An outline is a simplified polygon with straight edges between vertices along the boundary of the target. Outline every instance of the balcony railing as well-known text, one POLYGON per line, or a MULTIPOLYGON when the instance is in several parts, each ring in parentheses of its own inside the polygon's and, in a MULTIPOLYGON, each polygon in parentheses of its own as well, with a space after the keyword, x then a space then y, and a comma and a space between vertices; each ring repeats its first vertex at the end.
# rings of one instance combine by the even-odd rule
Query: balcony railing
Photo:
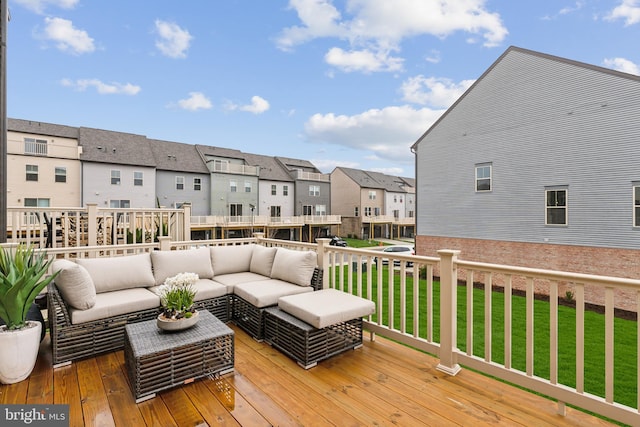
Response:
POLYGON ((309 172, 304 171, 300 170, 296 170, 296 179, 301 180, 311 181, 330 182, 330 174, 325 174, 309 172))

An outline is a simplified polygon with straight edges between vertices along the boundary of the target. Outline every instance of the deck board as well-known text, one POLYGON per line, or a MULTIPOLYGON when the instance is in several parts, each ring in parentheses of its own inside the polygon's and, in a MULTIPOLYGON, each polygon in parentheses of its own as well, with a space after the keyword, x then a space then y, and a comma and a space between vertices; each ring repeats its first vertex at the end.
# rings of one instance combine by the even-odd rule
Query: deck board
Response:
POLYGON ((398 426, 440 426, 444 425, 477 426, 608 426, 613 424, 568 407, 566 417, 558 415, 555 402, 465 369, 454 378, 436 370, 437 359, 380 337, 371 342, 366 333, 364 347, 350 351, 321 362, 317 367, 306 370, 272 347, 255 341, 234 325, 230 325, 236 333, 235 372, 219 377, 201 379, 192 383, 161 392, 155 398, 136 404, 132 394, 124 365, 124 354, 121 350, 76 362, 69 366, 52 370, 50 342, 48 336, 43 342, 37 364, 29 379, 17 384, 0 386, 0 403, 66 403, 70 405, 70 426, 192 426, 196 425, 245 426, 355 426, 359 425, 398 426))

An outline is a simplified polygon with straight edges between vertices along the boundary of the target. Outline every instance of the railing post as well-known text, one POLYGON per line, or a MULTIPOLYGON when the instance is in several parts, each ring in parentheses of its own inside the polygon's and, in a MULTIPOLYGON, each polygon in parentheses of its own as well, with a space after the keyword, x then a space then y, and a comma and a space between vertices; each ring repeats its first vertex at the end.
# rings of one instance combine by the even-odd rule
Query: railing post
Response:
POLYGON ((162 251, 166 251, 171 250, 171 241, 172 241, 170 236, 161 236, 157 238, 159 243, 160 249, 162 251))
POLYGON ((326 250, 329 246, 331 239, 327 238, 317 238, 317 246, 318 266, 322 267, 323 273, 323 278, 322 289, 329 289, 329 258, 327 255, 326 250))
POLYGON ((439 356, 440 360, 437 369, 450 375, 456 375, 461 369, 457 362, 456 350, 457 348, 457 323, 456 319, 457 313, 457 257, 461 252, 458 250, 439 250, 438 253, 440 257, 440 352, 439 356))
POLYGON ((253 235, 255 237, 256 241, 257 244, 261 244, 261 242, 265 237, 265 233, 263 232, 254 232, 253 235))
POLYGON ((191 240, 191 221, 192 207, 191 203, 183 203, 183 236, 181 240, 191 240))
MULTIPOLYGON (((98 227, 97 220, 97 203, 86 203, 87 213, 87 226, 88 234, 87 238, 88 246, 97 246, 97 231, 98 227)), ((78 246, 80 242, 77 242, 78 246)))

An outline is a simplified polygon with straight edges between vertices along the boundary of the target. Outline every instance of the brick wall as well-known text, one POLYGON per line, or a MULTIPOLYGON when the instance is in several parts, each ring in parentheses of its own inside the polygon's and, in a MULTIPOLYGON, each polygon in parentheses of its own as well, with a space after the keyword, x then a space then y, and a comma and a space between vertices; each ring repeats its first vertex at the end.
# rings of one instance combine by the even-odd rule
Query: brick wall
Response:
MULTIPOLYGON (((497 241, 426 236, 416 236, 416 254, 424 256, 436 256, 439 249, 452 249, 461 251, 459 259, 464 260, 580 273, 636 279, 640 279, 640 250, 636 250, 548 244, 497 241)), ((617 308, 633 311, 637 311, 636 292, 630 291, 616 291, 615 304, 617 308)), ((588 285, 585 289, 585 301, 602 306, 604 300, 604 290, 588 285)), ((548 284, 540 281, 535 281, 535 293, 548 295, 548 284)), ((560 283, 559 296, 564 297, 567 291, 573 291, 573 285, 569 283, 560 283)), ((514 280, 513 289, 525 290, 524 280, 514 280)), ((504 283, 500 276, 495 276, 492 284, 500 286, 504 283)), ((464 271, 459 271, 458 278, 464 280, 466 276, 464 271)), ((474 277, 474 282, 485 280, 481 277, 474 277)))

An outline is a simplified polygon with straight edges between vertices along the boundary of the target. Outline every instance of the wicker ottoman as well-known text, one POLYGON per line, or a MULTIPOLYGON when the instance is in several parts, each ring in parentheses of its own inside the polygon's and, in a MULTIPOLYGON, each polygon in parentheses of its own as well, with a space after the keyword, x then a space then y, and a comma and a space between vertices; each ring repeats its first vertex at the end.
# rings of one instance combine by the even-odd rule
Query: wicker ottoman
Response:
POLYGON ((306 369, 313 367, 320 361, 342 352, 362 346, 362 317, 374 314, 375 306, 372 301, 332 289, 327 289, 314 292, 283 297, 279 299, 278 306, 265 309, 265 324, 264 337, 265 341, 297 361, 299 365, 306 369))
POLYGON ((156 319, 126 325, 124 353, 126 366, 131 388, 137 403, 154 397, 157 392, 177 385, 189 383, 198 378, 215 374, 224 374, 234 371, 234 332, 227 325, 205 310, 199 313, 199 319, 196 325, 183 331, 164 332, 157 328, 156 319))

